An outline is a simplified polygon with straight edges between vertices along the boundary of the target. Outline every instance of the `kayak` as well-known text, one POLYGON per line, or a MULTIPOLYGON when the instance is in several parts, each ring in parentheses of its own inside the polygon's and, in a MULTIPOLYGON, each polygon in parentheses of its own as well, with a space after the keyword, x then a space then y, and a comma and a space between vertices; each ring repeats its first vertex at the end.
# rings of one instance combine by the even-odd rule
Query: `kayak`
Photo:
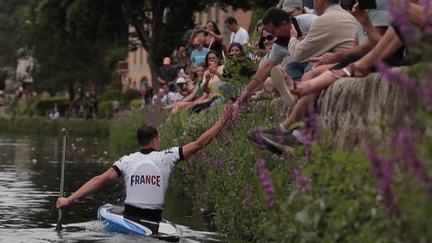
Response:
POLYGON ((174 224, 168 221, 163 219, 159 224, 159 232, 155 234, 148 228, 140 224, 125 218, 124 218, 122 213, 125 207, 121 206, 115 206, 111 204, 105 204, 98 209, 98 220, 102 222, 104 231, 112 233, 132 234, 137 235, 141 235, 159 239, 172 242, 177 242, 180 240, 181 232, 174 224))

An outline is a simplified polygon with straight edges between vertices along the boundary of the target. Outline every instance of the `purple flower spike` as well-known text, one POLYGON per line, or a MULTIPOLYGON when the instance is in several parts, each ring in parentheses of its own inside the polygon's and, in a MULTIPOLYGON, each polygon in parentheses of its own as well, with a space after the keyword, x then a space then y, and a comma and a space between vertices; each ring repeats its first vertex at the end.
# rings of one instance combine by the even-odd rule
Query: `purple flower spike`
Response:
POLYGON ((208 157, 206 153, 203 153, 202 156, 202 160, 207 168, 208 167, 212 164, 211 163, 210 158, 208 157))
POLYGON ((255 135, 260 148, 262 149, 266 149, 266 146, 264 145, 264 141, 261 135, 261 132, 259 128, 257 126, 255 129, 255 135))
MULTIPOLYGON (((372 172, 378 179, 377 186, 380 190, 379 191, 384 200, 385 204, 389 209, 389 213, 391 213, 393 209, 394 194, 391 186, 393 174, 393 169, 394 161, 398 158, 392 158, 386 161, 382 155, 376 155, 376 147, 372 146, 371 148, 365 148, 365 154, 366 158, 371 162, 372 172)), ((362 146, 367 147, 365 144, 362 146)), ((392 139, 391 142, 395 142, 392 139)))
POLYGON ((224 170, 224 166, 222 160, 218 159, 216 159, 215 163, 216 171, 221 172, 224 170))
POLYGON ((223 130, 223 135, 222 135, 224 143, 227 144, 229 143, 230 139, 229 133, 228 133, 226 129, 223 130))
POLYGON ((303 140, 303 144, 307 146, 311 146, 313 143, 313 136, 314 132, 317 136, 319 132, 316 116, 314 105, 315 104, 311 103, 308 106, 308 110, 307 114, 304 119, 305 124, 306 126, 304 130, 303 128, 303 134, 302 138, 303 140))
POLYGON ((429 183, 431 180, 427 172, 424 161, 416 155, 417 153, 417 149, 412 140, 412 136, 407 130, 403 129, 399 132, 398 139, 401 143, 402 151, 403 149, 405 159, 409 167, 416 173, 420 180, 424 183, 429 183))
POLYGON ((312 185, 308 184, 306 185, 301 189, 301 193, 304 194, 311 190, 311 186, 312 185))
POLYGON ((194 164, 192 159, 188 159, 188 164, 190 168, 192 168, 194 164))
POLYGON ((301 176, 296 176, 296 182, 301 183, 308 181, 306 180, 308 179, 304 176, 300 175, 301 176))
POLYGON ((259 178, 261 182, 261 184, 264 189, 266 196, 267 199, 270 206, 274 206, 278 204, 278 203, 273 197, 275 191, 270 175, 269 171, 265 168, 265 160, 261 158, 258 157, 256 160, 258 175, 259 178))
POLYGON ((415 90, 416 86, 416 81, 412 79, 403 74, 388 67, 384 62, 379 60, 375 64, 378 71, 388 82, 401 86, 408 92, 415 90))
POLYGON ((252 195, 252 187, 250 183, 249 183, 247 184, 246 185, 246 197, 248 205, 252 205, 253 204, 252 195))

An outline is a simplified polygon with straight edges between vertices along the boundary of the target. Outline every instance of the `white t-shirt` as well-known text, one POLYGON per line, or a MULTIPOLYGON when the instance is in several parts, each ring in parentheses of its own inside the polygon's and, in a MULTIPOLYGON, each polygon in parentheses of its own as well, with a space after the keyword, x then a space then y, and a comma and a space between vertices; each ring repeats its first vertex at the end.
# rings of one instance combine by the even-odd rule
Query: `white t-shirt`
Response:
POLYGON ((246 44, 249 42, 249 35, 247 31, 244 28, 240 27, 238 31, 234 33, 234 32, 231 33, 230 40, 230 44, 234 42, 240 43, 241 45, 246 44))
MULTIPOLYGON (((373 9, 369 10, 368 11, 368 15, 371 22, 373 26, 390 26, 393 21, 392 17, 391 16, 388 11, 379 10, 373 9)), ((359 45, 361 45, 367 42, 368 38, 366 34, 365 34, 362 26, 358 21, 357 24, 357 31, 359 39, 359 45)))
POLYGON ((185 97, 180 93, 176 92, 175 94, 174 92, 174 97, 173 101, 178 101, 183 99, 185 97))
POLYGON ((139 152, 124 156, 115 162, 114 161, 113 167, 119 175, 124 177, 124 179, 126 190, 126 198, 125 203, 139 208, 148 209, 163 209, 165 193, 168 186, 170 176, 176 163, 184 159, 183 152, 181 147, 174 147, 161 151, 156 151, 152 149, 143 149, 139 152))
POLYGON ((164 95, 161 100, 164 105, 168 105, 174 102, 175 98, 175 94, 174 93, 170 91, 169 93, 164 95))

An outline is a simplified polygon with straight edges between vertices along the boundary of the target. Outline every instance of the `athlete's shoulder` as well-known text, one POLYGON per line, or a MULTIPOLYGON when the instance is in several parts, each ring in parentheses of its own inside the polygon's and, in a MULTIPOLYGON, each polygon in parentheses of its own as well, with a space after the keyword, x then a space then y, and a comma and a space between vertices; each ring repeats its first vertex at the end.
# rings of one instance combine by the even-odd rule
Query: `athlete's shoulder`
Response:
POLYGON ((179 149, 179 147, 170 147, 172 148, 168 148, 164 150, 163 150, 159 152, 165 155, 169 155, 171 154, 173 155, 178 153, 179 149))

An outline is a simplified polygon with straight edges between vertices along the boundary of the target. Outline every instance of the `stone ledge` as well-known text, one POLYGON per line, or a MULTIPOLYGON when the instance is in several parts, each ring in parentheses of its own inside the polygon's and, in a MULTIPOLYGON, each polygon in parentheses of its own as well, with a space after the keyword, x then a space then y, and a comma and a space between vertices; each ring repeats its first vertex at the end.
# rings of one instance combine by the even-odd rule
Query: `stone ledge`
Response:
MULTIPOLYGON (((343 78, 338 80, 326 89, 322 91, 317 103, 318 123, 320 127, 329 129, 330 133, 329 141, 334 147, 347 150, 352 150, 359 146, 366 139, 370 139, 375 135, 380 133, 379 124, 380 119, 384 117, 390 129, 405 127, 411 130, 423 130, 422 126, 418 116, 418 111, 420 111, 420 105, 413 99, 409 99, 407 93, 401 87, 391 84, 378 73, 374 73, 364 78, 343 78)), ((285 119, 293 109, 285 104, 281 98, 272 100, 272 104, 278 112, 271 118, 267 121, 275 124, 279 123, 285 119)), ((255 102, 252 108, 253 112, 261 112, 265 109, 261 102, 255 102)), ((402 67, 395 70, 406 70, 408 67, 402 67)))
MULTIPOLYGON (((404 91, 401 87, 390 83, 377 73, 374 73, 364 78, 344 78, 340 79, 321 93, 320 97, 317 103, 317 108, 320 127, 327 127, 330 131, 330 141, 335 147, 343 149, 351 150, 359 146, 363 140, 372 138, 376 134, 380 134, 379 125, 379 120, 384 117, 389 129, 392 129, 404 127, 413 130, 422 129, 420 121, 417 115, 420 110, 420 104, 413 99, 408 99, 408 93, 404 91)), ((394 70, 406 70, 408 67, 401 67, 394 70)))

